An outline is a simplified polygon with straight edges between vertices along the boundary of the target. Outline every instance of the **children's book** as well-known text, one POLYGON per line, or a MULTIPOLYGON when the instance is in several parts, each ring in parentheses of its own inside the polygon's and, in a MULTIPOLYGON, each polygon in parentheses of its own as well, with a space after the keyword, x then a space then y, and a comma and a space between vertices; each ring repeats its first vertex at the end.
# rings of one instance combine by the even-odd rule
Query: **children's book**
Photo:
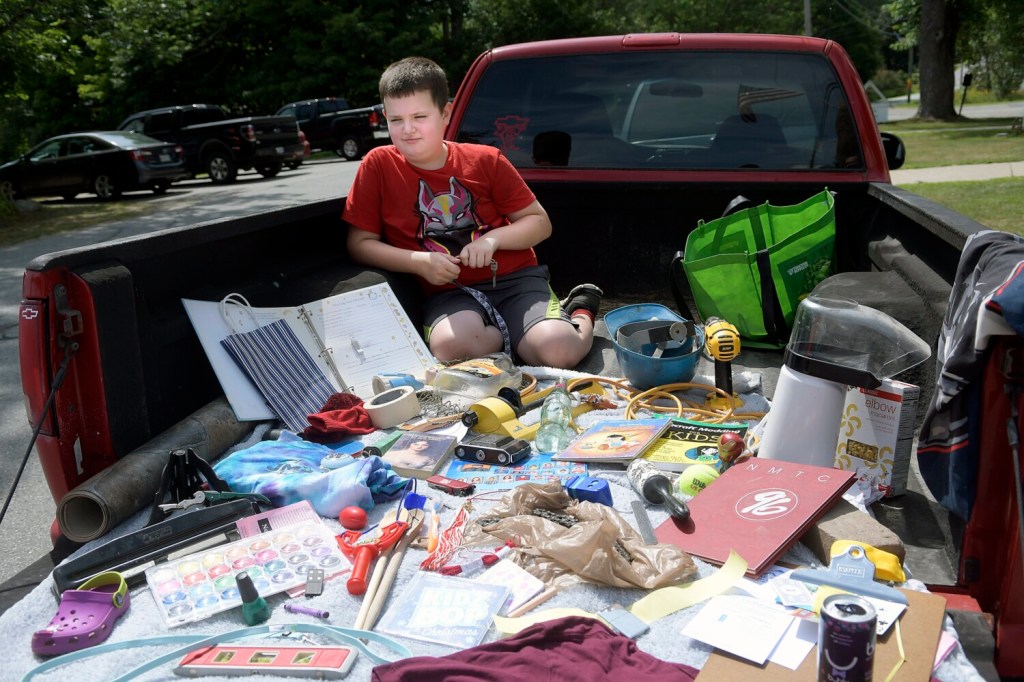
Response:
POLYGON ((716 564, 723 564, 733 549, 748 562, 748 575, 758 576, 797 542, 806 529, 830 509, 855 479, 855 473, 837 469, 775 460, 754 459, 729 467, 722 475, 689 501, 690 517, 685 523, 669 518, 654 531, 658 541, 675 545, 695 556, 716 564))
POLYGON ((481 642, 491 625, 493 618, 505 604, 510 590, 506 585, 489 584, 478 580, 448 576, 419 571, 384 614, 375 630, 402 637, 431 642, 460 649, 476 646, 481 642))
POLYGON ((680 472, 694 464, 707 464, 718 468, 719 462, 717 443, 720 436, 724 433, 733 432, 744 438, 748 427, 745 423, 708 423, 678 418, 670 419, 668 429, 640 456, 657 468, 666 471, 680 472))
POLYGON ((570 444, 552 458, 556 461, 568 461, 614 463, 627 463, 644 452, 669 426, 671 420, 660 418, 645 418, 641 419, 608 419, 597 422, 577 436, 570 444))
POLYGON ((406 432, 399 437, 382 457, 383 461, 389 463, 394 471, 403 477, 425 479, 436 473, 446 461, 458 442, 458 438, 453 435, 445 435, 417 432, 406 432))
POLYGON ((564 484, 569 477, 577 474, 588 475, 588 468, 585 463, 553 461, 553 453, 534 453, 511 467, 490 464, 482 462, 474 462, 453 458, 444 473, 446 477, 472 484, 476 487, 477 493, 492 490, 506 490, 524 483, 544 484, 556 479, 564 484))

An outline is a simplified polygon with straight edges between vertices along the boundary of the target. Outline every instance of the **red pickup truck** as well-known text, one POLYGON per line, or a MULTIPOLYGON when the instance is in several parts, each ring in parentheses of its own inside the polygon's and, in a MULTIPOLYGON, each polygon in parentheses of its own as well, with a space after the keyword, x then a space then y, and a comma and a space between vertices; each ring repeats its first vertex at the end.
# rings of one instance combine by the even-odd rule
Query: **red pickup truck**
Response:
MULTIPOLYGON (((717 217, 739 193, 756 203, 794 204, 827 188, 836 194, 836 272, 856 275, 860 284, 850 295, 897 318, 929 342, 936 341, 965 242, 985 226, 891 184, 888 170, 902 163, 903 145, 895 136, 880 134, 858 75, 841 45, 828 40, 786 36, 670 33, 557 40, 495 48, 479 56, 456 92, 448 139, 497 146, 516 165, 551 216, 556 230, 537 250, 542 262, 555 263, 553 285, 557 292, 581 281, 598 281, 609 296, 639 300, 668 297, 668 268, 697 222, 717 217)), ((182 307, 181 297, 212 300, 237 291, 259 306, 294 305, 325 296, 354 269, 346 257, 340 199, 44 255, 27 264, 19 331, 22 379, 31 422, 43 425, 36 448, 55 501, 185 420, 202 418, 202 408, 222 393, 182 307), (50 406, 46 400, 56 375, 63 376, 50 406), (301 241, 317 248, 286 248, 301 241)), ((1024 675, 1023 650, 1008 645, 1024 634, 1024 585, 1020 576, 1019 514, 1012 496, 979 488, 972 519, 954 519, 917 492, 876 511, 902 529, 916 575, 962 607, 980 608, 996 617, 997 664, 1004 675, 1024 675), (952 530, 915 541, 911 526, 922 521, 952 530), (979 546, 989 547, 984 557, 961 554, 979 546)), ((764 374, 765 394, 771 396, 782 355, 746 351, 734 364, 764 374)), ((615 376, 614 360, 604 339, 578 369, 615 376)), ((907 378, 928 395, 934 383, 934 364, 907 378)), ((1013 480, 1008 456, 991 459, 1003 483, 1013 480)), ((152 499, 153 487, 134 479, 141 504, 152 499)))

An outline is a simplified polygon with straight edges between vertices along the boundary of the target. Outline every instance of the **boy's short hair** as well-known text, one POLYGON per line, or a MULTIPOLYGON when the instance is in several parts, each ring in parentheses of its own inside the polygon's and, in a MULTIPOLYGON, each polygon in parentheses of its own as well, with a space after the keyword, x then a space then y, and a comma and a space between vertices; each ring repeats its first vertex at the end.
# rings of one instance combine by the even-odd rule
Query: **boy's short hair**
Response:
POLYGON ((432 99, 439 109, 443 109, 448 102, 449 94, 447 78, 443 69, 432 60, 422 57, 408 57, 388 65, 379 80, 379 93, 382 101, 386 98, 396 98, 409 96, 421 91, 428 91, 432 99))

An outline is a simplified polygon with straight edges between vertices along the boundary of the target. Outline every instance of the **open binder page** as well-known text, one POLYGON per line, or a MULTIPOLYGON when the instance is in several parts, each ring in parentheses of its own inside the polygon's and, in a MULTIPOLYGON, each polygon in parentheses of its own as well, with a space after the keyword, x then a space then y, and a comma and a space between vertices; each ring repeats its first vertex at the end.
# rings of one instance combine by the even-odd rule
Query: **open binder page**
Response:
POLYGON ((373 396, 372 377, 382 373, 407 373, 422 379, 428 369, 436 362, 422 338, 413 325, 388 284, 384 283, 333 296, 302 307, 310 310, 316 334, 322 341, 340 375, 348 385, 350 391, 365 399, 373 396))
POLYGON ((372 379, 374 375, 387 372, 407 373, 422 378, 435 361, 388 284, 383 283, 297 306, 278 308, 245 307, 234 305, 225 306, 223 316, 219 301, 181 300, 229 402, 240 420, 270 419, 275 416, 258 390, 220 343, 230 334, 249 331, 277 320, 285 321, 330 382, 339 391, 346 390, 366 399, 372 396, 372 379))

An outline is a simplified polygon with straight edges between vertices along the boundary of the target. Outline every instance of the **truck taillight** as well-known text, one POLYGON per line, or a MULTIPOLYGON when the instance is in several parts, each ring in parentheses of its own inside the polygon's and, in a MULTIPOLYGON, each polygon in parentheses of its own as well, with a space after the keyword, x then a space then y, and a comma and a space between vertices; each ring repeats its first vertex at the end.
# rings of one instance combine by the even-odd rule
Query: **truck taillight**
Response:
POLYGON ((175 152, 179 159, 184 160, 185 158, 185 153, 184 148, 180 145, 175 145, 175 152))
MULTIPOLYGON (((46 301, 37 299, 26 299, 21 302, 18 327, 20 364, 22 375, 22 385, 25 396, 28 421, 32 426, 39 419, 49 394, 52 370, 50 360, 47 309, 46 301)), ((42 421, 41 434, 46 435, 55 435, 51 411, 42 421)))
POLYGON ((369 121, 371 126, 376 127, 380 125, 381 119, 376 110, 372 110, 369 115, 369 121))
POLYGON ((240 131, 244 139, 251 142, 256 142, 256 134, 254 126, 251 124, 246 124, 240 127, 240 131))

